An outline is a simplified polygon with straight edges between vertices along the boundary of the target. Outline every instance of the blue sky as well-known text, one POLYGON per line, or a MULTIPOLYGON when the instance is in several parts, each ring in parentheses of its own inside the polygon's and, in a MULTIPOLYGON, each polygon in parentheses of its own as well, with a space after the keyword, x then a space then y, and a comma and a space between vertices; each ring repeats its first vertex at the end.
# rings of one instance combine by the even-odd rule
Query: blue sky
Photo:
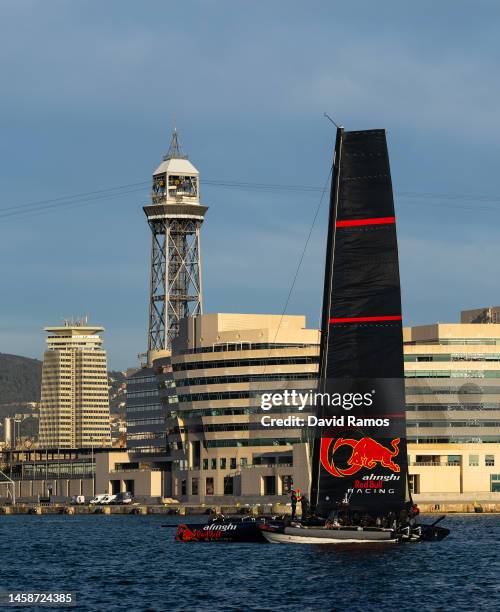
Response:
MULTIPOLYGON (((500 249, 497 229, 500 219, 500 96, 498 28, 500 5, 494 1, 375 2, 371 0, 310 2, 164 1, 4 0, 0 5, 0 208, 148 180, 168 147, 172 122, 177 124, 183 147, 205 179, 322 187, 328 176, 334 131, 322 115, 326 110, 349 129, 387 128, 397 209, 405 324, 458 320, 459 309, 500 303, 498 280, 500 249)), ((89 314, 93 322, 105 325, 111 368, 123 368, 137 364, 136 355, 146 348, 149 232, 142 210, 149 188, 140 186, 133 192, 79 206, 60 207, 33 215, 0 216, 0 351, 41 358, 44 348, 43 327, 72 315, 89 314)), ((202 200, 210 206, 203 229, 202 246, 205 312, 281 312, 318 202, 319 193, 234 189, 202 184, 202 200)), ((287 312, 307 314, 309 326, 317 325, 321 302, 326 198, 287 312)))

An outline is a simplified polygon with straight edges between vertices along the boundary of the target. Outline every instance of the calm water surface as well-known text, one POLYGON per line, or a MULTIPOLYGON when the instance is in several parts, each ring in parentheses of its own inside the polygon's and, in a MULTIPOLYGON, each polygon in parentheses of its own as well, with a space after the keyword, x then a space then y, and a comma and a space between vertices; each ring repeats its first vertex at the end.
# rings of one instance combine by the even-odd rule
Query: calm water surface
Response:
POLYGON ((395 546, 375 550, 355 548, 340 550, 334 547, 252 544, 203 544, 177 543, 173 540, 175 529, 162 527, 166 523, 175 524, 177 519, 158 517, 88 515, 84 516, 0 516, 0 590, 73 591, 77 594, 77 610, 107 611, 124 610, 266 611, 270 610, 333 611, 459 611, 500 610, 500 515, 449 516, 444 523, 453 533, 443 542, 395 546))

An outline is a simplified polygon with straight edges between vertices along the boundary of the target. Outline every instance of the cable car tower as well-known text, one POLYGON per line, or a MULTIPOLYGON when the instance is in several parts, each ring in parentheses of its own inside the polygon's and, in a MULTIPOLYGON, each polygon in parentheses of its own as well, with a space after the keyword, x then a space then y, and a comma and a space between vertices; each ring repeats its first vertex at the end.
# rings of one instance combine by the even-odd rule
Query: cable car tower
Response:
POLYGON ((174 129, 169 150, 162 162, 153 174, 151 204, 143 207, 152 233, 148 343, 147 363, 152 363, 153 359, 170 352, 172 340, 178 335, 180 319, 189 316, 196 316, 202 314, 202 295, 200 241, 200 229, 208 207, 201 205, 199 198, 199 172, 182 152, 178 140, 176 128, 174 129))

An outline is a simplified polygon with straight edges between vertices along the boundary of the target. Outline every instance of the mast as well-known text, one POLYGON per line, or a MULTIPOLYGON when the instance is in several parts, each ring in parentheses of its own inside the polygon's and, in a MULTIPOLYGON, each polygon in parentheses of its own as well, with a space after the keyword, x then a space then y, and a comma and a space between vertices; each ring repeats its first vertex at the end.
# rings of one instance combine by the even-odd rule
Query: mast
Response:
POLYGON ((327 396, 315 410, 319 418, 335 418, 334 423, 319 429, 313 443, 311 501, 319 514, 325 515, 344 500, 350 500, 351 508, 374 517, 401 510, 407 497, 407 463, 401 305, 398 257, 393 197, 385 130, 346 132, 340 127, 337 131, 331 192, 321 337, 319 391, 327 396), (341 402, 333 405, 331 398, 341 397, 341 402))
MULTIPOLYGON (((334 151, 330 199, 328 227, 324 282, 322 317, 320 343, 319 382, 318 388, 320 392, 325 392, 327 358, 328 354, 329 324, 329 314, 331 310, 333 265, 335 236, 335 228, 337 212, 340 173, 339 173, 344 127, 338 127, 336 133, 336 139, 334 151)), ((320 466, 320 439, 315 435, 312 446, 312 472, 310 498, 311 510, 317 507, 320 466)), ((317 416, 322 416, 321 406, 317 406, 317 416)))

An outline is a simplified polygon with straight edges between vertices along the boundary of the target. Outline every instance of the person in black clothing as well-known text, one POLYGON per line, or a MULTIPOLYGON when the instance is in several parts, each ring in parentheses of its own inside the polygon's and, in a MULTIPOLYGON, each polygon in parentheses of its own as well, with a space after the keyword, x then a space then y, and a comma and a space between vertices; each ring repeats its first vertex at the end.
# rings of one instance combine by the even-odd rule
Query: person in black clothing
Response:
POLYGON ((301 495, 301 502, 302 520, 306 519, 308 517, 309 513, 309 503, 308 499, 305 495, 301 495))
POLYGON ((291 492, 291 504, 292 512, 291 519, 294 520, 296 515, 297 497, 296 493, 293 489, 291 492))

